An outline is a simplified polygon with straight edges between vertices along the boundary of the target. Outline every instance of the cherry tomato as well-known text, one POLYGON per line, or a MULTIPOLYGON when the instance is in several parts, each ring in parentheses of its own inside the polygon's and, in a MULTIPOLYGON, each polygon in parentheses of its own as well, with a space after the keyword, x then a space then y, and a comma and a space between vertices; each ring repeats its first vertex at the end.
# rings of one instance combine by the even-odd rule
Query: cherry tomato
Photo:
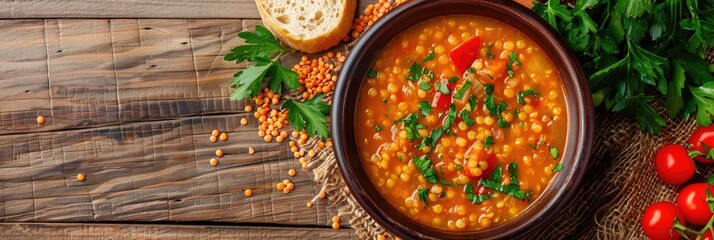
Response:
POLYGON ((684 216, 679 208, 674 204, 670 202, 658 202, 651 205, 645 210, 641 224, 645 235, 651 239, 656 240, 674 240, 678 239, 682 236, 674 229, 674 219, 677 218, 682 225, 686 225, 684 218, 684 216))
POLYGON ((466 72, 467 70, 473 63, 478 57, 481 47, 481 41, 480 37, 476 36, 477 37, 472 37, 452 49, 449 55, 457 70, 459 74, 466 72))
POLYGON ((694 161, 690 158, 686 149, 680 145, 671 144, 665 146, 657 152, 654 163, 655 169, 659 177, 666 183, 676 185, 681 184, 689 180, 695 174, 695 168, 694 161))
POLYGON ((687 142, 692 145, 691 150, 696 150, 705 155, 696 156, 694 159, 700 162, 705 163, 714 163, 714 145, 714 123, 708 127, 700 127, 696 129, 687 142), (709 155, 708 156, 712 157, 708 159, 705 156, 709 155), (703 142, 706 147, 702 145, 703 142))
POLYGON ((714 234, 713 234, 711 229, 709 229, 701 236, 703 237, 699 240, 714 240, 714 234))
POLYGON ((677 205, 684 215, 688 223, 696 225, 705 225, 711 218, 713 214, 710 209, 706 201, 706 188, 714 195, 714 186, 704 183, 694 183, 682 189, 677 197, 676 202, 677 205))

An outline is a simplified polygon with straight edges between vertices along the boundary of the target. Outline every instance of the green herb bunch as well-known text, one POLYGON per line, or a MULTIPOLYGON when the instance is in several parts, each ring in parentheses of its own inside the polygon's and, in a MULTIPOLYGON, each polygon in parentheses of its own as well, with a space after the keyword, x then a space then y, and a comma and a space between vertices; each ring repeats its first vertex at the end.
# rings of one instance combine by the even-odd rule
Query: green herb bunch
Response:
MULTIPOLYGON (((237 34, 239 38, 243 39, 245 44, 234 48, 225 56, 223 60, 239 63, 247 61, 251 64, 244 70, 236 72, 231 87, 235 89, 230 98, 232 100, 250 99, 256 97, 265 86, 273 92, 280 94, 284 87, 290 90, 298 90, 300 86, 297 73, 279 63, 280 57, 291 50, 280 43, 269 30, 257 24, 254 32, 241 32, 237 34)), ((299 131, 306 130, 311 137, 316 135, 325 138, 329 138, 329 131, 327 126, 326 117, 330 109, 329 105, 322 102, 323 96, 318 95, 310 100, 303 102, 299 102, 291 99, 286 101, 282 107, 288 110, 288 120, 295 129, 299 131)))
POLYGON ((588 81, 596 106, 602 105, 609 110, 639 117, 640 129, 657 135, 667 121, 650 106, 654 97, 664 96, 664 103, 667 115, 671 118, 681 116, 686 120, 695 115, 699 125, 710 125, 714 116, 714 77, 704 59, 707 50, 714 45, 714 0, 577 0, 574 5, 555 0, 550 0, 544 3, 535 2, 533 10, 557 30, 577 55, 589 77, 588 81))

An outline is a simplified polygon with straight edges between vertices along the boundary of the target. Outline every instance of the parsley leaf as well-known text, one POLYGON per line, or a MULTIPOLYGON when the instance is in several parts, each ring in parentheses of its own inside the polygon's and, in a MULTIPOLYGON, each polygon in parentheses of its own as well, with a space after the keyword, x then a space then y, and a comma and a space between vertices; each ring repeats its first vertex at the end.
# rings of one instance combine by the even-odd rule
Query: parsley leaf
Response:
POLYGON ((426 146, 430 146, 430 151, 428 152, 432 152, 435 148, 436 143, 443 133, 444 132, 442 128, 441 127, 437 127, 430 132, 429 136, 423 139, 419 147, 417 148, 421 149, 426 146))
POLYGON ((525 105, 525 102, 524 97, 531 95, 535 97, 538 97, 538 93, 533 89, 529 88, 522 92, 519 92, 517 95, 517 100, 519 104, 525 105))
POLYGON ((428 205, 428 197, 429 189, 427 188, 419 188, 418 191, 418 196, 420 200, 426 204, 427 207, 428 205))
POLYGON ((477 105, 477 100, 475 96, 471 96, 471 97, 468 101, 469 106, 471 111, 474 111, 476 109, 477 105))
POLYGON ((455 169, 458 170, 462 170, 463 168, 463 166, 461 165, 457 165, 459 164, 455 165, 455 169))
POLYGON ((638 95, 633 97, 627 97, 616 103, 613 107, 612 111, 620 111, 624 109, 629 112, 636 112, 639 117, 639 125, 641 130, 650 132, 654 134, 658 134, 662 127, 666 125, 665 121, 652 107, 647 104, 652 101, 653 97, 651 96, 638 95))
POLYGON ((420 88, 425 91, 428 91, 432 89, 432 86, 429 84, 425 82, 420 82, 419 85, 420 88))
POLYGON ((508 56, 510 60, 513 64, 517 66, 521 65, 521 64, 517 58, 518 56, 516 52, 514 51, 515 52, 511 52, 508 56))
POLYGON ((418 118, 418 114, 413 113, 409 115, 408 116, 396 121, 395 124, 399 122, 403 123, 403 127, 406 133, 407 137, 409 141, 412 141, 416 139, 421 138, 419 134, 418 133, 418 129, 425 128, 422 124, 417 123, 418 118))
POLYGON ((495 99, 493 95, 494 88, 494 84, 486 84, 485 87, 485 92, 487 95, 485 99, 485 104, 486 108, 492 116, 494 116, 496 112, 496 106, 495 99))
POLYGON ((436 90, 446 95, 450 94, 450 90, 449 90, 446 82, 442 81, 438 82, 435 85, 436 90))
POLYGON ((515 74, 511 63, 507 63, 509 64, 506 64, 506 67, 508 76, 512 78, 515 74))
POLYGON ((283 86, 292 90, 297 90, 300 86, 298 79, 298 74, 288 68, 282 66, 277 60, 289 49, 282 46, 269 31, 262 26, 258 25, 255 33, 249 32, 244 32, 238 33, 238 36, 244 40, 245 44, 234 48, 223 59, 227 61, 233 61, 240 63, 247 60, 256 63, 245 69, 234 74, 234 79, 230 86, 235 89, 230 98, 234 100, 247 99, 257 96, 261 89, 261 85, 264 79, 268 79, 267 87, 274 92, 281 93, 283 86))
POLYGON ((309 135, 314 136, 318 136, 324 138, 329 138, 329 131, 327 126, 326 117, 330 110, 330 106, 322 102, 324 95, 320 94, 313 98, 304 102, 299 102, 292 99, 286 101, 282 107, 289 110, 288 113, 288 120, 294 128, 298 131, 306 130, 309 135))
POLYGON ((484 141, 484 148, 486 149, 488 148, 494 143, 493 138, 492 136, 488 136, 484 141))
POLYGON ((557 148, 552 146, 548 148, 550 149, 549 150, 551 155, 553 159, 557 159, 559 156, 559 152, 557 148))
POLYGON ((465 93, 469 90, 472 84, 472 82, 468 80, 467 80, 459 90, 453 97, 456 99, 461 99, 465 93))
POLYGON ((432 108, 431 104, 427 102, 423 101, 422 101, 418 103, 418 107, 420 111, 423 116, 426 116, 431 112, 432 108))
POLYGON ((464 191, 466 194, 466 199, 471 201, 474 204, 478 204, 483 202, 489 198, 489 194, 482 194, 476 195, 474 192, 474 185, 469 183, 464 186, 464 191))
POLYGON ((434 52, 430 52, 428 56, 421 62, 424 63, 425 63, 434 59, 435 55, 434 52))
POLYGON ((517 176, 517 167, 516 163, 512 163, 507 166, 507 168, 512 182, 508 185, 502 185, 501 182, 502 167, 500 165, 495 168, 492 174, 490 179, 486 178, 482 179, 481 183, 484 187, 492 189, 496 191, 502 192, 520 200, 529 200, 531 195, 532 195, 532 191, 526 192, 519 187, 517 176))
POLYGON ((375 124, 375 130, 379 132, 380 131, 382 130, 382 127, 377 124, 375 124))
POLYGON ((368 72, 368 78, 375 78, 379 75, 378 74, 374 69, 370 69, 368 72))
POLYGON ((558 163, 552 170, 553 173, 556 173, 563 170, 564 166, 560 163, 558 163))
POLYGON ((432 81, 435 77, 433 72, 419 64, 415 62, 410 66, 409 71, 409 75, 407 76, 407 80, 413 81, 417 81, 423 78, 426 76, 428 77, 427 81, 432 81))
POLYGON ((456 112, 456 108, 455 104, 452 103, 450 106, 449 111, 445 120, 444 121, 444 131, 448 133, 450 132, 450 129, 451 127, 454 123, 455 122, 457 113, 456 112))
POLYGON ((463 109, 460 114, 465 124, 467 124, 468 126, 472 126, 476 123, 475 122, 472 118, 470 118, 469 112, 470 113, 467 109, 463 109))
POLYGON ((712 122, 711 118, 714 117, 714 82, 709 82, 699 87, 690 87, 690 91, 697 106, 697 111, 696 118, 698 123, 703 126, 709 126, 712 122))
POLYGON ((494 46, 493 43, 489 43, 489 45, 488 45, 486 50, 485 53, 488 58, 495 58, 495 57, 491 52, 491 50, 493 47, 494 46))
POLYGON ((438 177, 436 172, 434 168, 431 164, 431 160, 424 155, 425 156, 417 157, 415 156, 413 160, 414 165, 417 167, 424 177, 427 182, 432 183, 437 183, 438 181, 438 177))

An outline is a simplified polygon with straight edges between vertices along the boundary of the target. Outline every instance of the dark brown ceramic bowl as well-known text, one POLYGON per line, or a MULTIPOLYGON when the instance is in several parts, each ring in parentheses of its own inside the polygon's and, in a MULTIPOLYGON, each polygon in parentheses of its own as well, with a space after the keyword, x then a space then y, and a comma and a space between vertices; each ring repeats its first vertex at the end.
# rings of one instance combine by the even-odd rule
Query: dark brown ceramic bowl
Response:
POLYGON ((584 175, 592 147, 593 127, 593 111, 591 99, 583 72, 574 56, 554 31, 539 17, 526 8, 513 1, 505 0, 414 0, 395 9, 373 25, 358 41, 343 67, 334 96, 332 110, 332 132, 337 157, 342 176, 357 201, 366 212, 382 226, 392 233, 404 238, 415 239, 471 239, 476 238, 489 239, 523 237, 548 219, 569 202, 584 175), (384 46, 404 30, 425 20, 446 15, 472 15, 485 17, 508 24, 532 39, 548 56, 557 69, 564 82, 568 119, 567 138, 562 160, 565 169, 554 176, 550 184, 536 200, 518 216, 511 220, 484 230, 477 231, 457 232, 441 230, 420 224, 401 213, 387 202, 375 188, 364 170, 358 154, 358 148, 355 137, 356 126, 355 122, 356 102, 361 85, 374 61, 384 46))

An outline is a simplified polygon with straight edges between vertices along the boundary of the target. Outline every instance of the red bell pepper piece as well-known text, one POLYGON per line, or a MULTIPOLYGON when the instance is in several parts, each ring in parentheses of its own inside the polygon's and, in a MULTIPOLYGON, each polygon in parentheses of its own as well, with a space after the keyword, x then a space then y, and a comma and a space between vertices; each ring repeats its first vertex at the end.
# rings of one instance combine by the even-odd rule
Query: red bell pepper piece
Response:
POLYGON ((452 49, 449 55, 457 70, 459 74, 466 72, 466 71, 478 57, 481 47, 481 41, 480 37, 476 36, 469 39, 452 49))
POLYGON ((455 88, 456 84, 457 83, 451 83, 447 81, 449 80, 443 79, 436 83, 437 84, 444 84, 444 82, 449 90, 450 94, 444 94, 440 91, 436 91, 433 100, 431 104, 432 107, 435 108, 442 110, 445 110, 449 108, 451 103, 452 103, 452 98, 451 96, 455 88))

